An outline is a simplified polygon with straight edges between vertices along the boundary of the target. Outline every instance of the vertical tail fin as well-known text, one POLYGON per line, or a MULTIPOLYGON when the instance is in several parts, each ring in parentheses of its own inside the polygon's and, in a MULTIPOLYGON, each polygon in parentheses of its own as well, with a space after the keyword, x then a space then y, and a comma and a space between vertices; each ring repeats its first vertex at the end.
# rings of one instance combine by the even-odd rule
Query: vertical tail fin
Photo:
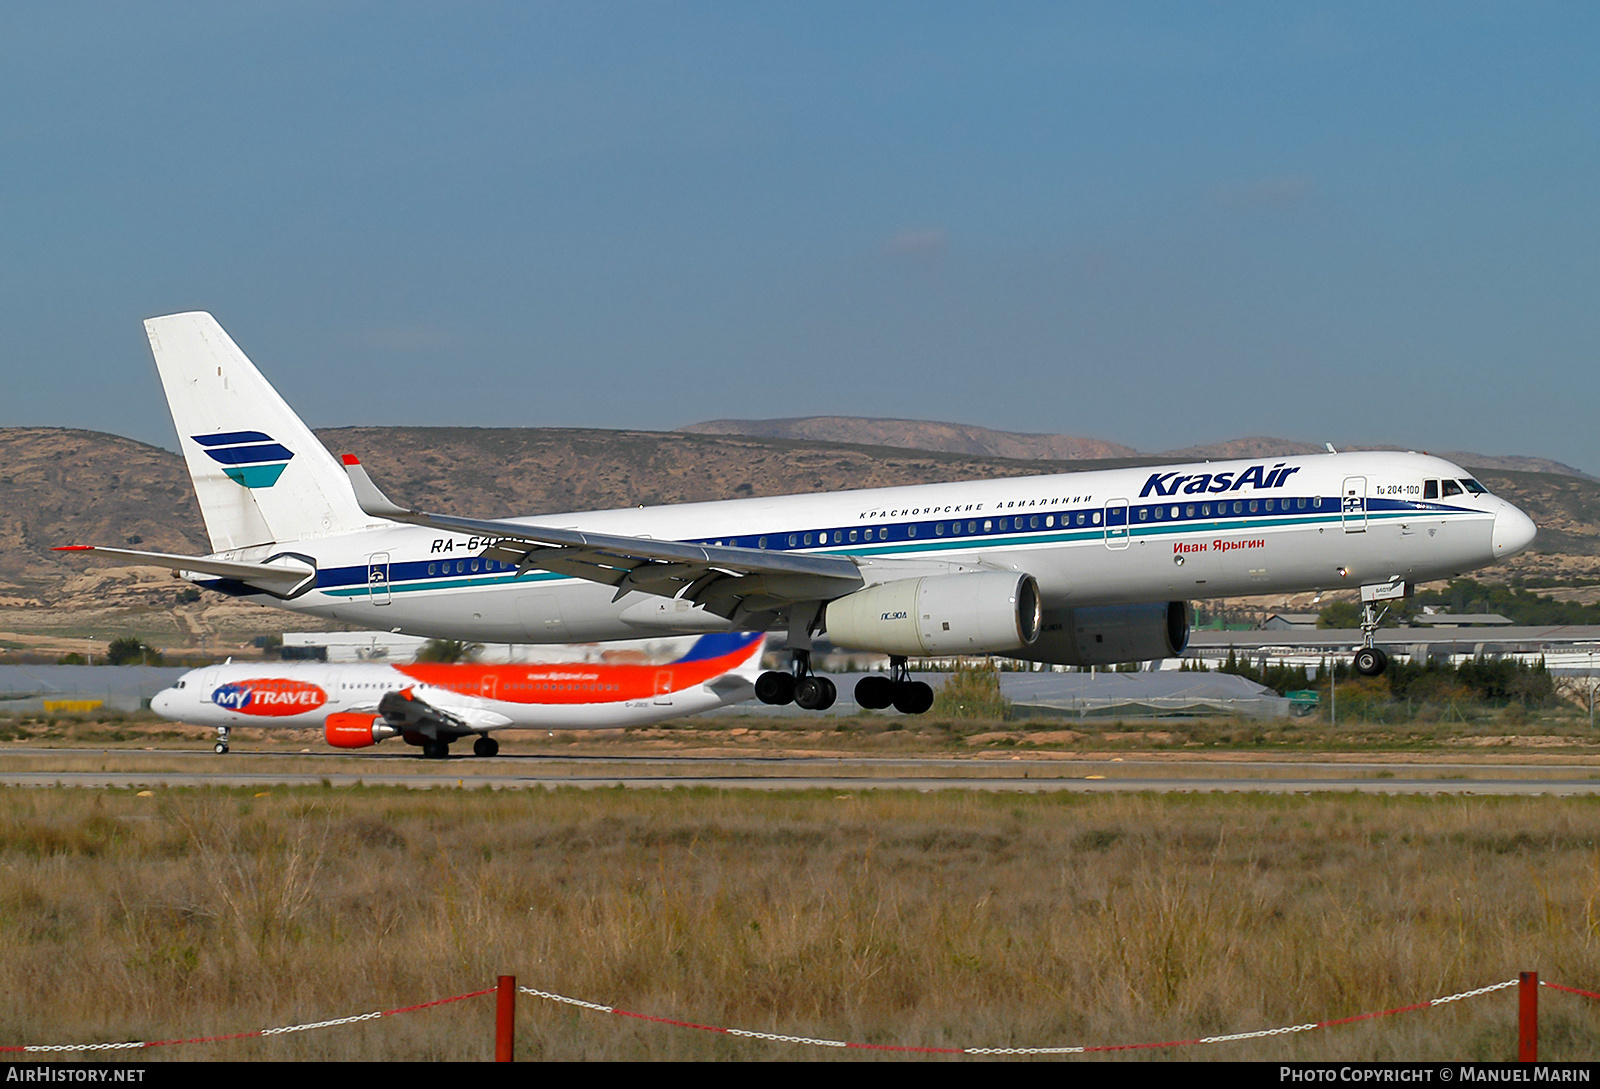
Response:
POLYGON ((374 524, 357 505, 345 472, 209 313, 190 312, 147 319, 144 324, 177 431, 179 444, 194 484, 213 549, 219 552, 259 544, 282 543, 354 530, 374 524))
POLYGON ((760 671, 760 660, 766 637, 764 632, 729 632, 701 635, 677 662, 682 663, 720 659, 725 659, 728 672, 751 679, 760 671))

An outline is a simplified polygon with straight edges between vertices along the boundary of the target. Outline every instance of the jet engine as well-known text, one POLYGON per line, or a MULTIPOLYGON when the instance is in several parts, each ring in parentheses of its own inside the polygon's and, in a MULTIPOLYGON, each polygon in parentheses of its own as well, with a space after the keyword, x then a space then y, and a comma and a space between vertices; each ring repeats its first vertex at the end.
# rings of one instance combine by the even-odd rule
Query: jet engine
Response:
POLYGON ((828 639, 841 646, 895 655, 918 656, 957 654, 1009 654, 1033 644, 1040 632, 1041 604, 1037 581, 1030 575, 1005 572, 977 572, 899 580, 868 587, 832 601, 826 606, 825 623, 828 639))
POLYGON ((386 723, 383 717, 364 713, 331 713, 325 721, 325 740, 333 747, 354 749, 371 746, 384 739, 398 735, 400 731, 386 723))
POLYGON ((1193 613, 1187 601, 1148 604, 1082 607, 1051 611, 1044 616, 1043 630, 1035 643, 1009 656, 1025 660, 1066 665, 1106 665, 1134 661, 1145 661, 1177 656, 1186 648, 1193 613))

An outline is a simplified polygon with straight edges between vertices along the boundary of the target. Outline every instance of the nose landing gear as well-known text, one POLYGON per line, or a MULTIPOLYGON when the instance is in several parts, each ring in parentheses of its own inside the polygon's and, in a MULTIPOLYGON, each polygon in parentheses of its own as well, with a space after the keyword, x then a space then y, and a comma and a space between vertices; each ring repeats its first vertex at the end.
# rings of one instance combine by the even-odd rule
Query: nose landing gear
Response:
POLYGON ((1362 676, 1374 677, 1383 674, 1388 664, 1388 655, 1375 645, 1375 633, 1388 610, 1388 605, 1379 606, 1379 602, 1400 599, 1411 595, 1412 586, 1397 576, 1385 584, 1369 584, 1361 586, 1362 616, 1360 626, 1363 636, 1363 644, 1354 657, 1354 669, 1362 676))

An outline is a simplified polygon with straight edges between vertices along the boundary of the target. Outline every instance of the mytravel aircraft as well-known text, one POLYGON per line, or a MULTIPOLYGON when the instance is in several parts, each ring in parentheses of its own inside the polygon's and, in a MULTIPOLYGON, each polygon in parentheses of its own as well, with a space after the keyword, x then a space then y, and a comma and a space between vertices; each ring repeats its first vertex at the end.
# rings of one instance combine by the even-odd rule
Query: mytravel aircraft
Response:
POLYGON ((892 671, 858 685, 857 702, 916 714, 931 706, 932 691, 906 674, 909 657, 990 654, 1047 663, 1104 664, 1172 656, 1186 645, 1193 598, 1359 588, 1365 637, 1355 665, 1367 675, 1382 672, 1386 658, 1372 642, 1382 602, 1406 596, 1415 582, 1449 577, 1502 560, 1533 542, 1533 521, 1449 461, 1417 453, 1358 452, 1100 471, 504 519, 483 519, 421 511, 387 499, 354 458, 333 459, 208 313, 156 317, 145 324, 214 551, 205 558, 73 545, 119 561, 170 566, 208 589, 367 627, 483 642, 566 642, 628 638, 665 632, 778 631, 786 637, 792 668, 758 678, 757 698, 820 710, 835 700, 834 686, 809 668, 811 639, 823 631, 836 645, 889 655, 892 671))
POLYGON ((765 638, 761 633, 723 633, 700 636, 682 657, 664 664, 571 662, 524 664, 323 664, 229 663, 193 669, 152 699, 152 709, 167 718, 217 728, 216 752, 227 753, 232 727, 321 727, 329 745, 360 749, 396 735, 421 748, 425 757, 445 757, 452 741, 473 736, 473 754, 490 758, 500 750, 490 731, 508 728, 603 729, 640 725, 701 712, 751 698, 765 638))

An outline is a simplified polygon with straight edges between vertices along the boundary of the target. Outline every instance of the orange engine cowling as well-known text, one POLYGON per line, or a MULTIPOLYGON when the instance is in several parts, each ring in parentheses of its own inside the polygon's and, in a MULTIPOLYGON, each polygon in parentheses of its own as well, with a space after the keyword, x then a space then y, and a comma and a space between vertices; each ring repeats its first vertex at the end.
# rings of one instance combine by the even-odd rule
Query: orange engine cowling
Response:
POLYGON ((382 717, 369 714, 347 713, 333 713, 328 716, 325 723, 325 739, 331 746, 350 749, 368 747, 388 737, 396 736, 398 731, 387 725, 382 717))

